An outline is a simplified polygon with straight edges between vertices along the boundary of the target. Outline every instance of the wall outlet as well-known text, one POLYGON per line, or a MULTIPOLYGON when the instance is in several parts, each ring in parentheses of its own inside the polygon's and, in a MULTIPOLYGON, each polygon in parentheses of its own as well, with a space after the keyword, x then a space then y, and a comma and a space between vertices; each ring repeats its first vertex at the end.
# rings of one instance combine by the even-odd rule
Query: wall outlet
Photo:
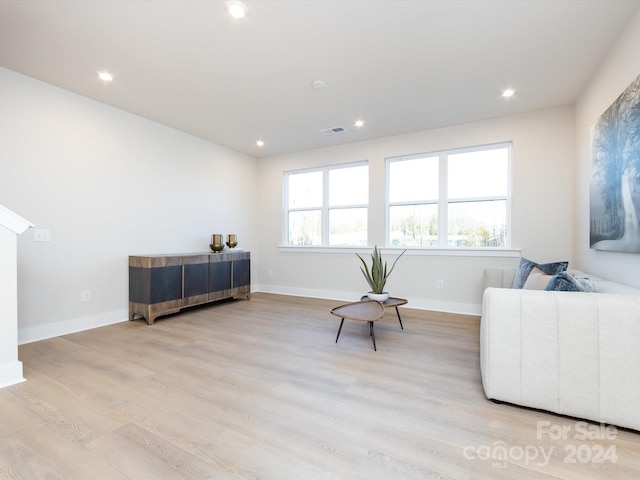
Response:
POLYGON ((441 290, 445 289, 444 288, 444 281, 442 280, 437 280, 436 285, 436 289, 441 290))
POLYGON ((90 302, 91 300, 91 291, 89 290, 83 290, 81 293, 81 301, 84 302, 90 302))
POLYGON ((273 271, 272 269, 268 269, 267 273, 268 277, 273 277, 273 271))
POLYGON ((48 229, 34 229, 34 241, 37 242, 50 242, 51 240, 51 231, 48 229))

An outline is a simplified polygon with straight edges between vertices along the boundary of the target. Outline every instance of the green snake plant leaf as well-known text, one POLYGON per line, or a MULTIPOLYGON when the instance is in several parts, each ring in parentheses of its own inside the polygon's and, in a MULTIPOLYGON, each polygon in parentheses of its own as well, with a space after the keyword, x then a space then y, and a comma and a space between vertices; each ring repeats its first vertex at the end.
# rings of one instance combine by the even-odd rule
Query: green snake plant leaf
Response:
POLYGON ((381 253, 375 244, 373 253, 371 255, 371 270, 368 266, 364 259, 357 253, 356 254, 362 263, 363 266, 360 268, 367 282, 371 288, 373 293, 382 293, 387 280, 399 259, 406 251, 405 249, 395 260, 390 270, 388 271, 387 262, 383 262, 381 253))

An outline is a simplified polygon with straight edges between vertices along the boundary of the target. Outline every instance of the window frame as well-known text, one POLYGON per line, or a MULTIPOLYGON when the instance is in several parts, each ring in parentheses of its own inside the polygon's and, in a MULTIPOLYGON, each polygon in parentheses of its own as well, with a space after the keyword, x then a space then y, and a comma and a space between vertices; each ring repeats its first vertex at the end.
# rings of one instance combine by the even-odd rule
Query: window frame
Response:
POLYGON ((396 248, 391 245, 391 219, 390 210, 392 206, 415 205, 437 205, 438 217, 438 231, 437 246, 398 246, 404 248, 432 250, 510 250, 512 237, 511 228, 512 174, 512 157, 513 143, 509 141, 496 143, 399 156, 385 157, 385 244, 391 248, 396 248), (507 148, 507 191, 505 196, 495 196, 460 198, 448 198, 448 157, 451 155, 499 149, 500 148, 507 148), (448 214, 449 203, 466 203, 482 201, 506 201, 505 222, 505 245, 494 247, 475 247, 453 246, 448 244, 448 225, 449 221, 448 214), (391 180, 390 169, 392 163, 430 157, 438 157, 438 201, 429 200, 394 202, 390 202, 391 180))
MULTIPOLYGON (((370 200, 371 196, 370 185, 370 168, 368 159, 359 161, 315 167, 285 171, 283 175, 283 220, 282 230, 283 246, 290 248, 358 248, 363 246, 357 245, 329 245, 330 234, 330 230, 329 218, 331 210, 341 210, 359 208, 366 208, 368 217, 370 206, 370 200), (367 166, 367 202, 363 204, 354 204, 334 206, 330 206, 329 201, 330 186, 329 177, 331 171, 362 166, 367 166), (297 174, 311 173, 314 172, 322 172, 322 207, 309 207, 293 208, 289 207, 289 176, 297 174), (289 216, 290 212, 308 211, 316 211, 320 209, 321 219, 320 223, 321 235, 321 243, 318 245, 294 245, 289 243, 289 216)), ((368 224, 367 227, 366 235, 368 243, 369 236, 368 224)))

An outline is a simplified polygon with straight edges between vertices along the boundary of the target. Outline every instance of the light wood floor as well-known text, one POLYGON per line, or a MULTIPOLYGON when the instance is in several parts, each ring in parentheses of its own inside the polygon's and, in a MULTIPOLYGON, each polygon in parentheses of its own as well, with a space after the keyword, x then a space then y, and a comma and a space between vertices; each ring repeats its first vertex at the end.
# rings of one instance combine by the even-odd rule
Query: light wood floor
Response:
POLYGON ((158 319, 152 327, 139 320, 24 345, 18 350, 28 381, 0 390, 0 478, 81 480, 108 479, 368 479, 569 479, 600 478, 633 479, 640 478, 640 433, 618 429, 614 439, 576 440, 576 420, 490 401, 483 396, 479 368, 479 318, 425 312, 401 307, 405 329, 401 331, 393 309, 375 327, 378 352, 373 351, 367 324, 346 320, 338 344, 334 342, 340 319, 330 316, 329 309, 343 303, 254 293, 252 299, 221 303, 158 319), (551 428, 571 428, 566 439, 538 438, 537 421, 546 421, 551 428), (507 452, 505 460, 488 458, 502 447, 507 452), (548 464, 540 451, 551 452, 548 464))

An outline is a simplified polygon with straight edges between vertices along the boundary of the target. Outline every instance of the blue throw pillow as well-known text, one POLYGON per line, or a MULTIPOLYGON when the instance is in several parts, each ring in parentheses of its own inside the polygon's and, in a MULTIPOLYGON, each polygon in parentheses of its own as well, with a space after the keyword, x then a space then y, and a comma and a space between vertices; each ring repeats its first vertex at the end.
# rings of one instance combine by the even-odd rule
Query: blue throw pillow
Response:
POLYGON ((568 261, 548 263, 544 264, 538 264, 523 257, 522 257, 516 272, 512 286, 515 289, 522 289, 530 273, 534 267, 536 267, 548 275, 555 275, 565 271, 568 267, 568 261))
POLYGON ((565 271, 555 275, 546 286, 544 290, 551 291, 562 291, 585 292, 592 292, 596 290, 590 278, 577 278, 565 271))

